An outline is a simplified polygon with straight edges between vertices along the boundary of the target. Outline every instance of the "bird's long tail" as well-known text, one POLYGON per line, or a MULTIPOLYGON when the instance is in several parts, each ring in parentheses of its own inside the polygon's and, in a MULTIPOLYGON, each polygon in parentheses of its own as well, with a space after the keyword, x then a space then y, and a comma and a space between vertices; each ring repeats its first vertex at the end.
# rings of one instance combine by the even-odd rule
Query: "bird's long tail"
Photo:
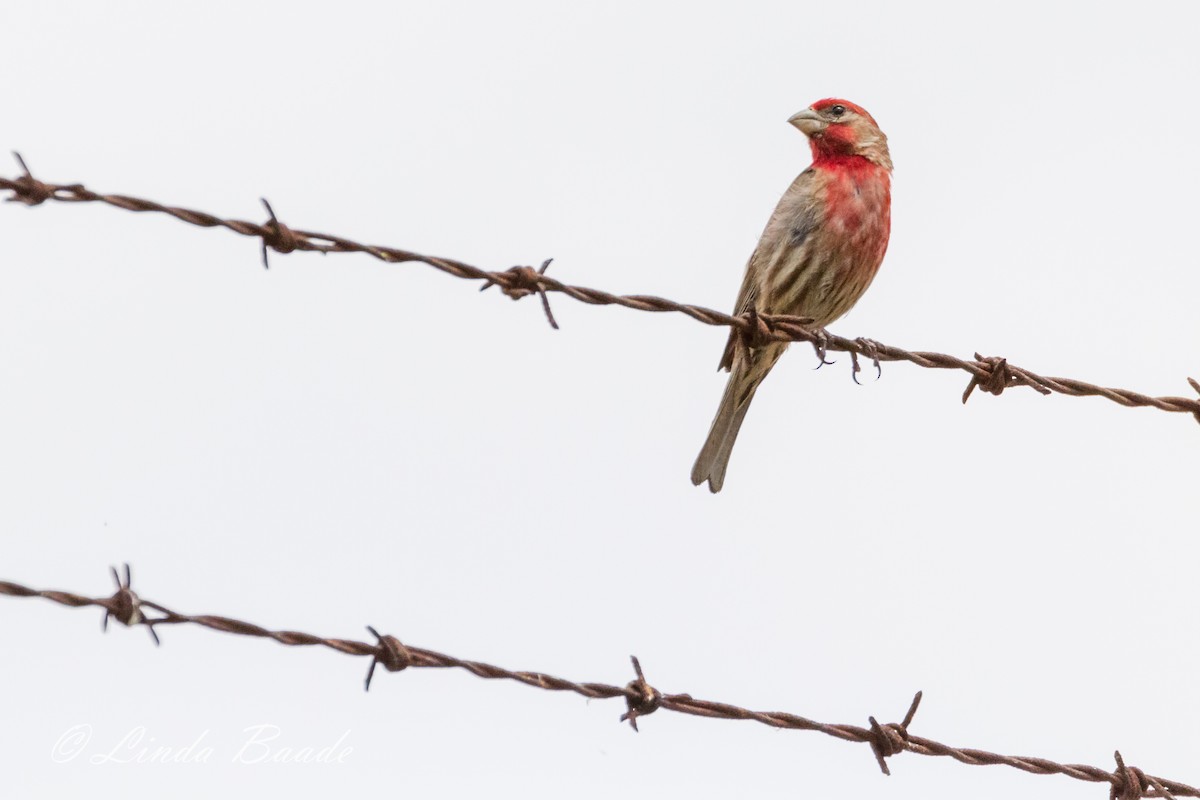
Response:
POLYGON ((737 354, 723 396, 706 441, 694 465, 691 476, 693 484, 699 485, 707 480, 712 493, 721 491, 731 452, 747 411, 758 387, 786 348, 786 343, 778 343, 737 354))

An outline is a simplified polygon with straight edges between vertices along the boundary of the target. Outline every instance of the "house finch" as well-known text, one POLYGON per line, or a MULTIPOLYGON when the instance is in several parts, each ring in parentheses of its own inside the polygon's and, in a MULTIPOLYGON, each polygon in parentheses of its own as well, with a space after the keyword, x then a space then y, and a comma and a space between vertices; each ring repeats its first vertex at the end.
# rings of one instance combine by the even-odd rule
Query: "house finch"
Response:
MULTIPOLYGON (((734 314, 754 310, 767 315, 794 315, 813 318, 812 327, 820 330, 846 313, 869 286, 884 256, 890 234, 890 177, 892 169, 886 137, 868 112, 851 102, 833 98, 821 100, 790 118, 789 122, 808 136, 814 163, 795 179, 774 210, 747 265, 734 314)), ((731 334, 718 369, 731 371, 721 403, 690 477, 696 486, 707 480, 713 493, 721 490, 732 447, 755 391, 787 347, 788 342, 772 342, 749 348, 741 346, 736 330, 731 334)))

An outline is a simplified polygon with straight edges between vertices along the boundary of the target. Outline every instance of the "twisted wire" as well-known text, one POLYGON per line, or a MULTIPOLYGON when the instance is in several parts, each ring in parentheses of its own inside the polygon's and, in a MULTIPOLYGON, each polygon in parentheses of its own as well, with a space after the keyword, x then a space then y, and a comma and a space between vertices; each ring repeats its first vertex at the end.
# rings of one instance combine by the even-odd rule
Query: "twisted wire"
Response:
MULTIPOLYGON (((1042 394, 1101 397, 1126 407, 1148 407, 1175 413, 1190 413, 1200 423, 1200 399, 1175 396, 1153 396, 1131 390, 1101 386, 1073 378, 1049 377, 1009 364, 1005 358, 975 354, 973 361, 938 352, 912 351, 863 338, 851 339, 808 327, 809 320, 801 317, 760 315, 753 312, 735 315, 651 295, 621 295, 593 288, 570 285, 547 275, 548 259, 538 269, 520 265, 503 270, 486 270, 454 259, 425 255, 394 247, 365 244, 331 234, 290 228, 278 219, 269 203, 263 200, 269 219, 263 223, 223 218, 205 212, 168 205, 126 195, 97 193, 80 184, 54 184, 35 179, 19 154, 15 154, 23 174, 15 178, 0 178, 0 189, 13 192, 9 200, 33 206, 49 201, 68 203, 99 203, 134 212, 160 213, 189 224, 209 228, 218 227, 260 240, 264 266, 269 266, 268 252, 363 253, 388 263, 418 262, 462 279, 483 281, 482 290, 494 286, 513 299, 538 294, 551 327, 559 327, 550 308, 549 294, 560 294, 589 305, 614 305, 645 312, 683 314, 703 324, 733 328, 747 344, 765 340, 802 341, 812 344, 819 352, 834 351, 850 353, 855 381, 860 370, 859 355, 875 363, 903 361, 925 368, 963 370, 971 379, 961 398, 964 404, 976 388, 995 395, 1015 386, 1026 386, 1042 394)), ((1200 396, 1200 382, 1188 377, 1189 386, 1200 396)))
POLYGON ((464 659, 411 645, 367 627, 377 642, 325 637, 293 630, 275 630, 225 616, 183 614, 158 603, 140 598, 132 588, 131 570, 126 564, 123 576, 112 568, 116 589, 110 597, 91 597, 64 591, 34 589, 14 582, 0 581, 0 595, 43 598, 67 607, 99 607, 105 611, 105 624, 110 616, 129 627, 146 627, 158 644, 157 627, 187 624, 236 635, 270 639, 286 646, 319 646, 349 655, 372 658, 365 686, 368 690, 377 664, 392 672, 413 668, 458 668, 484 679, 512 680, 537 689, 572 692, 590 699, 625 698, 627 710, 620 718, 637 730, 638 720, 661 709, 699 717, 732 720, 749 720, 775 728, 815 731, 844 741, 869 744, 881 771, 891 775, 886 759, 904 752, 927 756, 944 756, 969 765, 1002 765, 1036 775, 1061 775, 1081 781, 1110 784, 1110 800, 1128 800, 1141 797, 1200 797, 1200 789, 1178 781, 1157 777, 1126 765, 1119 752, 1114 754, 1118 768, 1111 770, 1080 764, 1064 764, 1040 757, 1009 756, 979 749, 954 747, 908 732, 923 696, 918 691, 901 723, 880 724, 871 716, 868 726, 822 723, 790 712, 749 710, 733 704, 694 698, 690 695, 662 693, 647 681, 638 658, 632 658, 636 678, 623 687, 599 682, 577 682, 539 672, 511 670, 479 661, 464 659))

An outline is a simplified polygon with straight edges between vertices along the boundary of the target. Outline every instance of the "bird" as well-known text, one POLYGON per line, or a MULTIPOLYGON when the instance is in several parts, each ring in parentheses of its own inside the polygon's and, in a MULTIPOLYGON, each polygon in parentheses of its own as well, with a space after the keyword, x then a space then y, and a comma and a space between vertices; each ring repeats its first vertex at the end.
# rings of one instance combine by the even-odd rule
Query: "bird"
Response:
MULTIPOLYGON (((870 285, 886 253, 890 235, 891 177, 893 168, 886 136, 866 109, 845 99, 826 98, 791 116, 788 122, 808 137, 813 163, 798 175, 780 199, 748 261, 733 314, 793 315, 810 318, 812 330, 820 331, 850 310, 870 285)), ((730 455, 745 415, 759 386, 788 346, 788 341, 746 345, 736 329, 730 335, 718 368, 731 372, 720 405, 690 476, 695 486, 707 482, 712 493, 721 491, 730 455)))

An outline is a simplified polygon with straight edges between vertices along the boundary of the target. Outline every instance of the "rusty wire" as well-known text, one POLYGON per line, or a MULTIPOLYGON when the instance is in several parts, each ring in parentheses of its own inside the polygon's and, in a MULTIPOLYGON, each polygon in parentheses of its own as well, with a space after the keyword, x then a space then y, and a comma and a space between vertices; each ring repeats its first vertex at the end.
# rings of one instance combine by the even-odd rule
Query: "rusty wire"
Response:
MULTIPOLYGON (((34 206, 49 200, 63 202, 98 202, 131 211, 162 213, 199 227, 222 227, 242 235, 260 239, 264 266, 270 249, 283 254, 299 251, 363 253, 389 263, 420 262, 462 279, 485 281, 482 290, 496 285, 507 296, 516 300, 536 293, 552 328, 559 327, 551 311, 548 293, 560 293, 586 304, 620 306, 645 312, 679 312, 707 325, 728 327, 736 330, 746 343, 768 340, 810 342, 822 355, 826 350, 850 353, 855 381, 860 370, 857 357, 864 356, 878 366, 880 362, 905 361, 925 368, 965 370, 971 378, 961 398, 964 404, 976 388, 997 396, 1010 387, 1027 386, 1044 395, 1056 393, 1072 396, 1098 396, 1127 407, 1153 407, 1164 411, 1191 413, 1200 423, 1200 400, 1175 396, 1156 397, 1125 389, 1105 387, 1070 378, 1046 377, 1008 363, 1005 358, 975 354, 973 361, 929 351, 910 351, 863 338, 850 339, 806 327, 810 320, 793 316, 771 316, 751 313, 732 315, 707 308, 648 295, 617 295, 605 291, 566 284, 545 274, 549 259, 538 269, 521 265, 500 271, 488 271, 453 259, 423 255, 398 248, 363 244, 334 235, 294 229, 279 221, 269 203, 263 199, 269 218, 264 224, 223 218, 207 213, 122 195, 96 193, 79 184, 50 184, 34 178, 19 154, 15 154, 23 174, 13 179, 0 177, 0 189, 14 193, 8 200, 34 206)), ((1200 395, 1200 382, 1188 377, 1190 387, 1200 395)))
POLYGON ((1200 789, 1180 782, 1150 775, 1136 767, 1127 766, 1119 752, 1114 753, 1117 766, 1114 770, 1079 764, 1064 764, 1038 757, 1007 756, 978 749, 953 747, 908 732, 923 695, 917 692, 902 722, 881 724, 870 716, 869 727, 817 722, 792 713, 752 711, 732 704, 693 698, 687 694, 666 694, 650 685, 636 656, 631 659, 637 677, 623 687, 597 682, 581 683, 537 672, 514 671, 482 662, 467 660, 403 643, 392 635, 382 635, 368 625, 375 642, 323 637, 296 631, 274 631, 255 624, 221 616, 184 614, 140 597, 132 590, 131 571, 126 563, 123 576, 111 568, 116 590, 111 596, 95 598, 58 590, 37 590, 12 582, 0 581, 0 594, 18 597, 40 597, 69 607, 98 607, 104 610, 105 627, 110 616, 129 627, 142 626, 149 630, 156 644, 161 643, 154 629, 161 625, 190 624, 236 635, 267 638, 288 646, 320 646, 350 655, 372 658, 365 685, 368 690, 377 665, 392 673, 409 668, 461 668, 481 678, 511 680, 549 691, 569 691, 590 699, 625 698, 627 709, 619 718, 637 730, 637 720, 661 709, 694 716, 733 720, 750 720, 775 728, 815 731, 849 742, 867 743, 884 774, 891 775, 886 759, 904 752, 930 756, 946 756, 968 765, 1003 765, 1038 775, 1058 774, 1083 781, 1110 784, 1110 800, 1130 800, 1143 797, 1200 797, 1200 789))
MULTIPOLYGON (((377 665, 393 672, 412 667, 460 668, 482 678, 511 680, 548 691, 569 691, 591 699, 625 698, 627 709, 619 718, 638 730, 637 719, 661 709, 710 718, 751 720, 771 727, 815 731, 847 741, 868 744, 882 772, 891 774, 886 759, 905 751, 927 756, 946 756, 970 765, 1004 765, 1037 775, 1059 774, 1084 781, 1110 784, 1110 800, 1150 797, 1200 796, 1200 788, 1153 776, 1126 764, 1119 752, 1114 753, 1117 769, 1058 763, 1044 758, 1007 756, 977 749, 957 748, 908 733, 922 696, 918 691, 901 723, 880 724, 870 716, 868 728, 847 724, 826 724, 785 712, 758 712, 725 703, 696 699, 686 694, 664 694, 648 683, 638 659, 632 658, 636 678, 623 687, 601 683, 580 683, 537 672, 515 671, 407 645, 368 626, 376 643, 324 637, 296 631, 277 631, 223 616, 182 614, 138 596, 132 589, 128 564, 123 578, 113 569, 117 590, 108 598, 93 598, 57 590, 38 590, 0 580, 0 594, 19 597, 41 597, 66 606, 103 608, 105 628, 110 617, 128 626, 144 626, 158 645, 157 625, 191 624, 237 635, 268 638, 289 646, 322 646, 347 654, 372 658, 365 683, 368 690, 377 665)), ((269 266, 268 251, 360 252, 389 263, 420 262, 459 278, 484 281, 483 290, 495 285, 512 300, 538 294, 551 327, 558 328, 547 294, 559 293, 591 305, 617 305, 640 311, 682 313, 702 323, 733 328, 747 342, 769 340, 810 342, 821 353, 827 350, 850 353, 855 377, 860 355, 878 362, 906 361, 929 369, 961 369, 971 376, 961 400, 965 403, 975 388, 996 395, 1013 386, 1027 386, 1040 393, 1103 397, 1126 407, 1151 407, 1166 411, 1192 413, 1200 422, 1200 401, 1181 397, 1154 397, 1128 390, 1104 387, 1073 379, 1048 377, 1008 364, 1006 359, 975 354, 972 361, 934 352, 910 351, 863 338, 849 339, 809 328, 806 318, 749 313, 736 315, 647 295, 621 295, 567 284, 545 275, 550 259, 537 270, 523 265, 500 271, 485 270, 453 259, 429 256, 397 248, 363 244, 337 236, 290 228, 278 219, 267 200, 262 200, 270 219, 261 225, 123 195, 96 193, 79 184, 49 184, 34 178, 20 155, 15 154, 23 174, 14 179, 0 177, 0 189, 14 193, 8 200, 35 206, 47 201, 102 203, 130 211, 162 213, 199 227, 220 227, 260 240, 264 267, 269 266)), ((1188 377, 1190 386, 1200 395, 1200 383, 1188 377)))

